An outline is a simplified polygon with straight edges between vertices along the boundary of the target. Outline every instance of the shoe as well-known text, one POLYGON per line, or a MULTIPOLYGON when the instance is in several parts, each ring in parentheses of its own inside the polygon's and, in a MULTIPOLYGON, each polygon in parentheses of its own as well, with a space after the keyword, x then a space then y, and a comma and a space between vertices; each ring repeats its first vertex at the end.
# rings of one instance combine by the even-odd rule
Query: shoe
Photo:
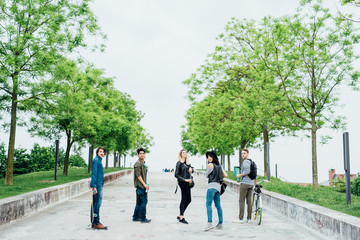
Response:
POLYGON ((107 228, 108 227, 104 226, 100 223, 96 225, 92 225, 92 228, 102 230, 106 230, 107 228))
POLYGON ((239 218, 235 219, 234 218, 233 223, 238 223, 243 224, 244 222, 244 220, 242 219, 237 219, 239 218))
POLYGON ((247 219, 246 223, 251 223, 251 219, 247 219))
POLYGON ((216 228, 219 230, 223 230, 223 226, 222 223, 218 223, 220 224, 216 225, 216 228))
POLYGON ((188 223, 185 219, 185 218, 182 219, 178 221, 181 223, 188 224, 188 223))
POLYGON ((205 228, 204 227, 204 231, 207 231, 213 228, 214 228, 214 227, 211 222, 208 222, 205 228))
POLYGON ((133 218, 132 220, 133 222, 137 222, 141 220, 137 218, 133 218))
POLYGON ((151 221, 151 219, 143 219, 145 220, 140 220, 141 223, 150 223, 151 221))
POLYGON ((180 218, 181 217, 177 216, 177 220, 180 220, 180 218))

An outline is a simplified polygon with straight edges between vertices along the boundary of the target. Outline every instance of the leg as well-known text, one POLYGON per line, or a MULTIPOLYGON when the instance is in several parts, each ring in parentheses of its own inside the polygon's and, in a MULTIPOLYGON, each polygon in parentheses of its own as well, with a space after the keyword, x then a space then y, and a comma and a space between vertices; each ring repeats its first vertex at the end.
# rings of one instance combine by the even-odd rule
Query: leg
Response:
POLYGON ((180 208, 180 219, 183 216, 186 208, 185 206, 186 204, 186 188, 185 184, 187 183, 184 182, 179 182, 179 184, 181 191, 181 200, 179 208, 180 208))
POLYGON ((148 201, 147 194, 145 189, 141 189, 140 187, 140 193, 141 203, 139 207, 140 216, 140 220, 142 221, 146 219, 146 206, 148 201))
POLYGON ((241 219, 242 220, 244 216, 245 199, 247 191, 247 187, 246 189, 245 184, 240 184, 240 188, 239 201, 239 219, 241 219))
POLYGON ((138 191, 138 187, 136 190, 136 204, 133 216, 133 220, 137 221, 140 220, 140 208, 141 200, 140 195, 138 191))
POLYGON ((102 199, 102 190, 100 189, 98 189, 98 193, 94 195, 93 196, 93 203, 91 207, 91 219, 92 225, 98 225, 100 223, 99 212, 102 199))
POLYGON ((207 190, 206 201, 206 206, 207 210, 208 222, 211 223, 212 221, 212 202, 214 198, 215 192, 217 190, 213 189, 209 189, 207 190))
POLYGON ((246 198, 247 208, 248 212, 247 210, 247 219, 251 219, 252 207, 252 194, 253 192, 252 187, 254 186, 250 185, 247 185, 248 189, 247 190, 246 198))
POLYGON ((186 191, 186 196, 185 207, 184 212, 188 206, 191 202, 191 190, 189 186, 187 186, 186 191))
POLYGON ((217 209, 219 221, 219 224, 222 224, 223 222, 223 212, 221 207, 220 198, 220 194, 217 190, 214 197, 215 206, 217 209))

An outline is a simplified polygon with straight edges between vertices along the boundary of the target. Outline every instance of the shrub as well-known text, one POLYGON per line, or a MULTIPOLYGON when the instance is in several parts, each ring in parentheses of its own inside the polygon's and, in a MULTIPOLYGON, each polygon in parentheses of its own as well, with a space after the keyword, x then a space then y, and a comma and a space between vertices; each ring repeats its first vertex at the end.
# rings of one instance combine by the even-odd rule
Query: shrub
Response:
POLYGON ((360 195, 360 173, 354 180, 354 181, 351 187, 351 192, 354 194, 358 196, 360 195))
POLYGON ((69 166, 76 167, 86 167, 87 165, 85 161, 79 154, 74 154, 76 155, 71 155, 69 158, 69 166))

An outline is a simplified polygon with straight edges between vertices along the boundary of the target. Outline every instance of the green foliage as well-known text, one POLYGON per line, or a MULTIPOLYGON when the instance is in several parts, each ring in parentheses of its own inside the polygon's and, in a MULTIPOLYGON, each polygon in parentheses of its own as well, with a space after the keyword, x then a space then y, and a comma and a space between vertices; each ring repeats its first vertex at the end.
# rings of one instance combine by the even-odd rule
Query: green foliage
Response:
POLYGON ((87 167, 87 165, 85 161, 80 155, 76 154, 77 155, 71 155, 69 159, 69 166, 74 167, 87 167))
MULTIPOLYGON (((14 185, 12 186, 5 185, 3 182, 0 182, 0 199, 1 199, 25 193, 34 191, 36 190, 54 186, 71 182, 83 179, 89 178, 92 176, 88 172, 88 168, 75 168, 69 167, 69 176, 62 176, 60 173, 58 176, 58 180, 54 182, 54 171, 47 171, 37 172, 15 176, 14 179, 14 185)), ((104 173, 116 172, 125 169, 123 168, 107 168, 109 169, 104 169, 104 173)))
POLYGON ((352 185, 351 188, 351 192, 356 195, 359 196, 360 196, 360 175, 358 175, 354 180, 352 185))

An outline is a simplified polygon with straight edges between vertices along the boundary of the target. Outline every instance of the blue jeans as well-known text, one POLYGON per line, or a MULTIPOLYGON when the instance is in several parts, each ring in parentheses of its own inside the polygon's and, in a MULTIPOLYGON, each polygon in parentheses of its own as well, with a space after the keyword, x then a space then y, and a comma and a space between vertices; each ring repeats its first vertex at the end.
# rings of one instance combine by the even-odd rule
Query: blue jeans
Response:
POLYGON ((212 223, 212 202, 214 199, 215 206, 217 209, 219 221, 219 225, 223 223, 223 214, 222 209, 220 203, 220 193, 215 189, 208 189, 207 191, 206 200, 207 214, 208 218, 208 222, 212 223))
POLYGON ((138 220, 142 221, 146 219, 146 206, 148 201, 146 189, 144 188, 137 187, 136 190, 136 204, 133 216, 133 220, 138 220))
POLYGON ((93 199, 90 213, 91 221, 92 224, 95 225, 99 224, 100 222, 99 211, 100 213, 100 207, 102 203, 102 199, 103 195, 102 188, 97 188, 97 194, 93 195, 93 199))

